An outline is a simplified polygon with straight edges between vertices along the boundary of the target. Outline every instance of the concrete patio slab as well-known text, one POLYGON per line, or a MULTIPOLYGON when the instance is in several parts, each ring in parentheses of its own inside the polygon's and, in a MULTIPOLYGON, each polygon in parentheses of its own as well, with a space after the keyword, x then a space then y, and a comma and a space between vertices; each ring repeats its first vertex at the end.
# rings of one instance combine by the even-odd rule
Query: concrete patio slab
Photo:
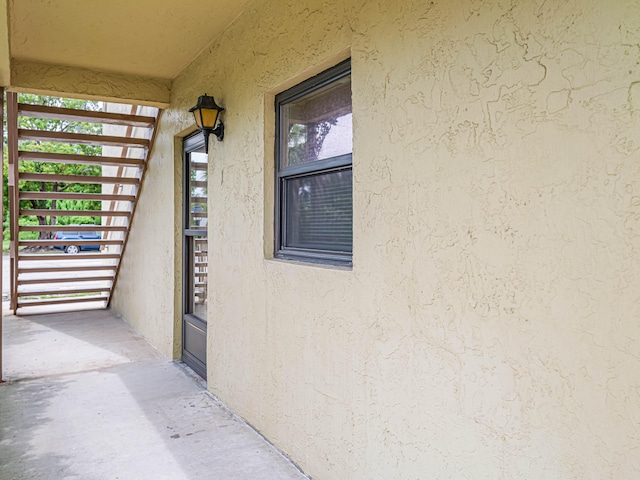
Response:
POLYGON ((243 479, 298 480, 307 478, 290 462, 247 425, 219 404, 185 368, 164 358, 109 310, 21 317, 11 316, 4 317, 5 356, 4 361, 6 383, 0 385, 0 480, 40 479, 55 480, 161 480, 243 479))

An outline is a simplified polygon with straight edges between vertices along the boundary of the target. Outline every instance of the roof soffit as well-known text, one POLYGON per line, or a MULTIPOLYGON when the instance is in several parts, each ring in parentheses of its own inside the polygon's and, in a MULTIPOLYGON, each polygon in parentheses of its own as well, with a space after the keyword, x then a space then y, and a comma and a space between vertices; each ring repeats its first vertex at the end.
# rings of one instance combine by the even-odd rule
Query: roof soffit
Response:
MULTIPOLYGON (((173 79, 196 58, 199 53, 227 28, 241 12, 249 0, 182 0, 178 3, 174 0, 84 0, 80 3, 76 0, 9 0, 9 29, 11 58, 26 62, 58 65, 128 75, 134 75, 160 79, 173 79)), ((1 60, 2 46, 0 37, 0 74, 2 67, 1 60)))

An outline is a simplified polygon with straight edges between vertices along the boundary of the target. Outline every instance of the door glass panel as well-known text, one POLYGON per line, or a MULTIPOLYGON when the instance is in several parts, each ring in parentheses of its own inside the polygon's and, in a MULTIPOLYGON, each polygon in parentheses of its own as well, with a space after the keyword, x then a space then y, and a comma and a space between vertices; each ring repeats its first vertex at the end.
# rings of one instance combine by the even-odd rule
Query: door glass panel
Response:
POLYGON ((207 314, 207 287, 208 283, 207 272, 208 265, 207 258, 208 253, 207 248, 208 244, 207 237, 195 236, 191 237, 192 243, 192 247, 190 250, 192 257, 190 260, 192 267, 192 282, 193 288, 191 294, 191 307, 189 312, 195 315, 206 322, 207 314))
POLYGON ((196 316, 206 323, 207 311, 207 262, 208 258, 207 227, 207 199, 208 158, 203 146, 187 152, 185 164, 185 209, 185 246, 186 250, 185 265, 185 283, 186 289, 184 313, 196 316))
POLYGON ((203 152, 191 152, 189 155, 189 196, 187 199, 189 206, 189 228, 207 227, 207 166, 208 156, 203 152))

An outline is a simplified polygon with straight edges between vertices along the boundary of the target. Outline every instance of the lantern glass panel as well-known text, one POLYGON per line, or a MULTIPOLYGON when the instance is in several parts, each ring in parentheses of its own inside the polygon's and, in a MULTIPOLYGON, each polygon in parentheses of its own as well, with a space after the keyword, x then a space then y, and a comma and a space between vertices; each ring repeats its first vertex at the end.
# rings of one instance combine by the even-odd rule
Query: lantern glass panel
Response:
POLYGON ((214 109, 201 109, 202 121, 202 125, 206 128, 215 128, 217 119, 219 111, 214 109))
POLYGON ((194 118, 195 118, 196 125, 200 130, 203 126, 201 113, 203 109, 199 108, 193 111, 194 118))

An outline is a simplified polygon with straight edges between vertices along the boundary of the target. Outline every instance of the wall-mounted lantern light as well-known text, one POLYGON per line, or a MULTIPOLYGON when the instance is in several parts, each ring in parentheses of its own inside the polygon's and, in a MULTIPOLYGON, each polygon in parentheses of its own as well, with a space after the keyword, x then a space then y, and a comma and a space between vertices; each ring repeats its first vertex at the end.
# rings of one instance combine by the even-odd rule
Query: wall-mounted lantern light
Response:
POLYGON ((225 110, 216 104, 213 96, 208 96, 205 92, 205 95, 199 97, 196 105, 189 110, 194 114, 196 124, 199 130, 202 131, 205 137, 205 152, 208 153, 208 138, 210 134, 215 134, 219 141, 222 141, 224 136, 224 126, 222 122, 218 122, 219 113, 225 110), (216 122, 219 125, 216 127, 216 122))

